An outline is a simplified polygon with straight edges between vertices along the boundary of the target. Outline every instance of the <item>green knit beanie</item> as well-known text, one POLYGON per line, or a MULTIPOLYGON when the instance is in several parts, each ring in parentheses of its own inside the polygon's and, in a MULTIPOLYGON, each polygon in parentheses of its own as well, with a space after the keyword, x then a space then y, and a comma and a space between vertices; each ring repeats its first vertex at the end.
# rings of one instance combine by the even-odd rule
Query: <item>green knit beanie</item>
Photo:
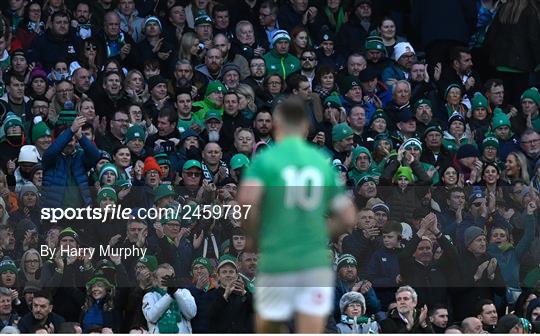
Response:
POLYGON ((473 111, 478 108, 481 107, 488 109, 488 101, 486 97, 479 92, 476 92, 471 100, 471 110, 473 111))
POLYGON ((34 143, 39 139, 46 136, 51 136, 51 131, 45 122, 42 121, 38 123, 34 125, 33 125, 32 129, 31 138, 32 143, 34 143))
POLYGON ((346 123, 339 123, 334 126, 332 130, 332 139, 334 143, 337 142, 341 141, 346 138, 353 135, 353 131, 351 127, 346 123))
POLYGON ((523 92, 523 93, 521 96, 520 100, 522 103, 524 99, 530 99, 534 101, 539 108, 540 106, 540 93, 536 87, 532 87, 523 92))

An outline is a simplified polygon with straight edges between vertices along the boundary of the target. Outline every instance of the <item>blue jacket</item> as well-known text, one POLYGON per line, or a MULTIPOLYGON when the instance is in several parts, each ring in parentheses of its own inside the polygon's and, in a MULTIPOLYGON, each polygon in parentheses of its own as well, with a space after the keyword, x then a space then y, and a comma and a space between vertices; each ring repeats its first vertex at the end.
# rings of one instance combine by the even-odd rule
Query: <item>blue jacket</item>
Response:
POLYGON ((67 186, 68 180, 68 165, 71 169, 71 173, 74 177, 78 186, 80 194, 85 206, 90 206, 92 203, 88 181, 87 171, 99 160, 101 154, 97 147, 84 135, 79 141, 82 149, 77 149, 69 156, 64 155, 62 151, 72 138, 74 134, 69 127, 58 137, 44 153, 42 163, 44 169, 43 178, 43 196, 42 198, 44 207, 62 207, 64 203, 65 187, 67 186), (84 162, 88 162, 90 166, 86 166, 84 162))
POLYGON ((380 300, 382 307, 386 307, 395 300, 395 292, 397 288, 396 278, 400 271, 398 256, 400 249, 390 249, 383 247, 376 250, 372 255, 366 270, 366 278, 371 281, 376 292, 377 296, 380 300))
POLYGON ((395 62, 393 64, 383 70, 381 77, 382 77, 382 82, 386 85, 387 85, 389 91, 392 92, 392 86, 387 82, 391 79, 402 80, 406 80, 406 73, 407 71, 402 68, 395 62))
POLYGON ((502 276, 507 286, 517 288, 519 288, 519 276, 520 262, 522 257, 527 251, 533 242, 535 234, 536 219, 534 215, 528 215, 524 216, 525 225, 524 226, 525 230, 521 239, 516 246, 504 251, 495 244, 488 244, 488 254, 492 257, 496 258, 501 271, 502 276))

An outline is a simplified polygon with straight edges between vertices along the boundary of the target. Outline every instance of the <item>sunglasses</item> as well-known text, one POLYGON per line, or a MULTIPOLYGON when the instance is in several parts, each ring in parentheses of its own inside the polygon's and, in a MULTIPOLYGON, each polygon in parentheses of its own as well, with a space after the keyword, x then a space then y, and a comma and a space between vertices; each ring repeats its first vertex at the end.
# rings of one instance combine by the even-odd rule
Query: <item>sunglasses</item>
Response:
POLYGON ((302 57, 301 60, 304 61, 314 61, 315 59, 316 58, 308 57, 302 57))
POLYGON ((88 51, 95 51, 97 50, 97 46, 95 45, 86 45, 85 50, 88 51))
POLYGON ((200 177, 201 175, 201 173, 197 172, 185 172, 185 174, 189 177, 200 177))

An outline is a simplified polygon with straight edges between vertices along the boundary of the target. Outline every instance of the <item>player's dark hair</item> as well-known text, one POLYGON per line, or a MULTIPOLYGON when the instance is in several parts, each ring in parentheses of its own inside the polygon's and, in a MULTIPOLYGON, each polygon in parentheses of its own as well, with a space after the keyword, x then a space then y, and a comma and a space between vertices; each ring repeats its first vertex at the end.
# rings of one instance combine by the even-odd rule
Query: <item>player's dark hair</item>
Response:
POLYGON ((304 103, 301 98, 292 96, 290 96, 284 100, 281 104, 279 104, 274 113, 280 116, 280 117, 287 125, 294 126, 298 126, 302 124, 307 121, 308 117, 307 112, 305 108, 304 103))

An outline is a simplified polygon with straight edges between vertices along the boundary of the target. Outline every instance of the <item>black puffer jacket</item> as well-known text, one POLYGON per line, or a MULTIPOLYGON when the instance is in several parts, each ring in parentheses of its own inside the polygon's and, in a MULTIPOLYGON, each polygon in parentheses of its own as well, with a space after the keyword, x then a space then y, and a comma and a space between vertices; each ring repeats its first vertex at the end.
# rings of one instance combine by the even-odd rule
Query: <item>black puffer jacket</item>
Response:
POLYGON ((490 57, 490 63, 494 66, 505 66, 527 72, 533 71, 536 67, 540 65, 540 3, 535 6, 529 5, 522 13, 517 23, 513 24, 504 24, 500 22, 500 14, 504 7, 512 5, 514 2, 508 2, 499 8, 498 13, 489 29, 487 38, 490 57))

